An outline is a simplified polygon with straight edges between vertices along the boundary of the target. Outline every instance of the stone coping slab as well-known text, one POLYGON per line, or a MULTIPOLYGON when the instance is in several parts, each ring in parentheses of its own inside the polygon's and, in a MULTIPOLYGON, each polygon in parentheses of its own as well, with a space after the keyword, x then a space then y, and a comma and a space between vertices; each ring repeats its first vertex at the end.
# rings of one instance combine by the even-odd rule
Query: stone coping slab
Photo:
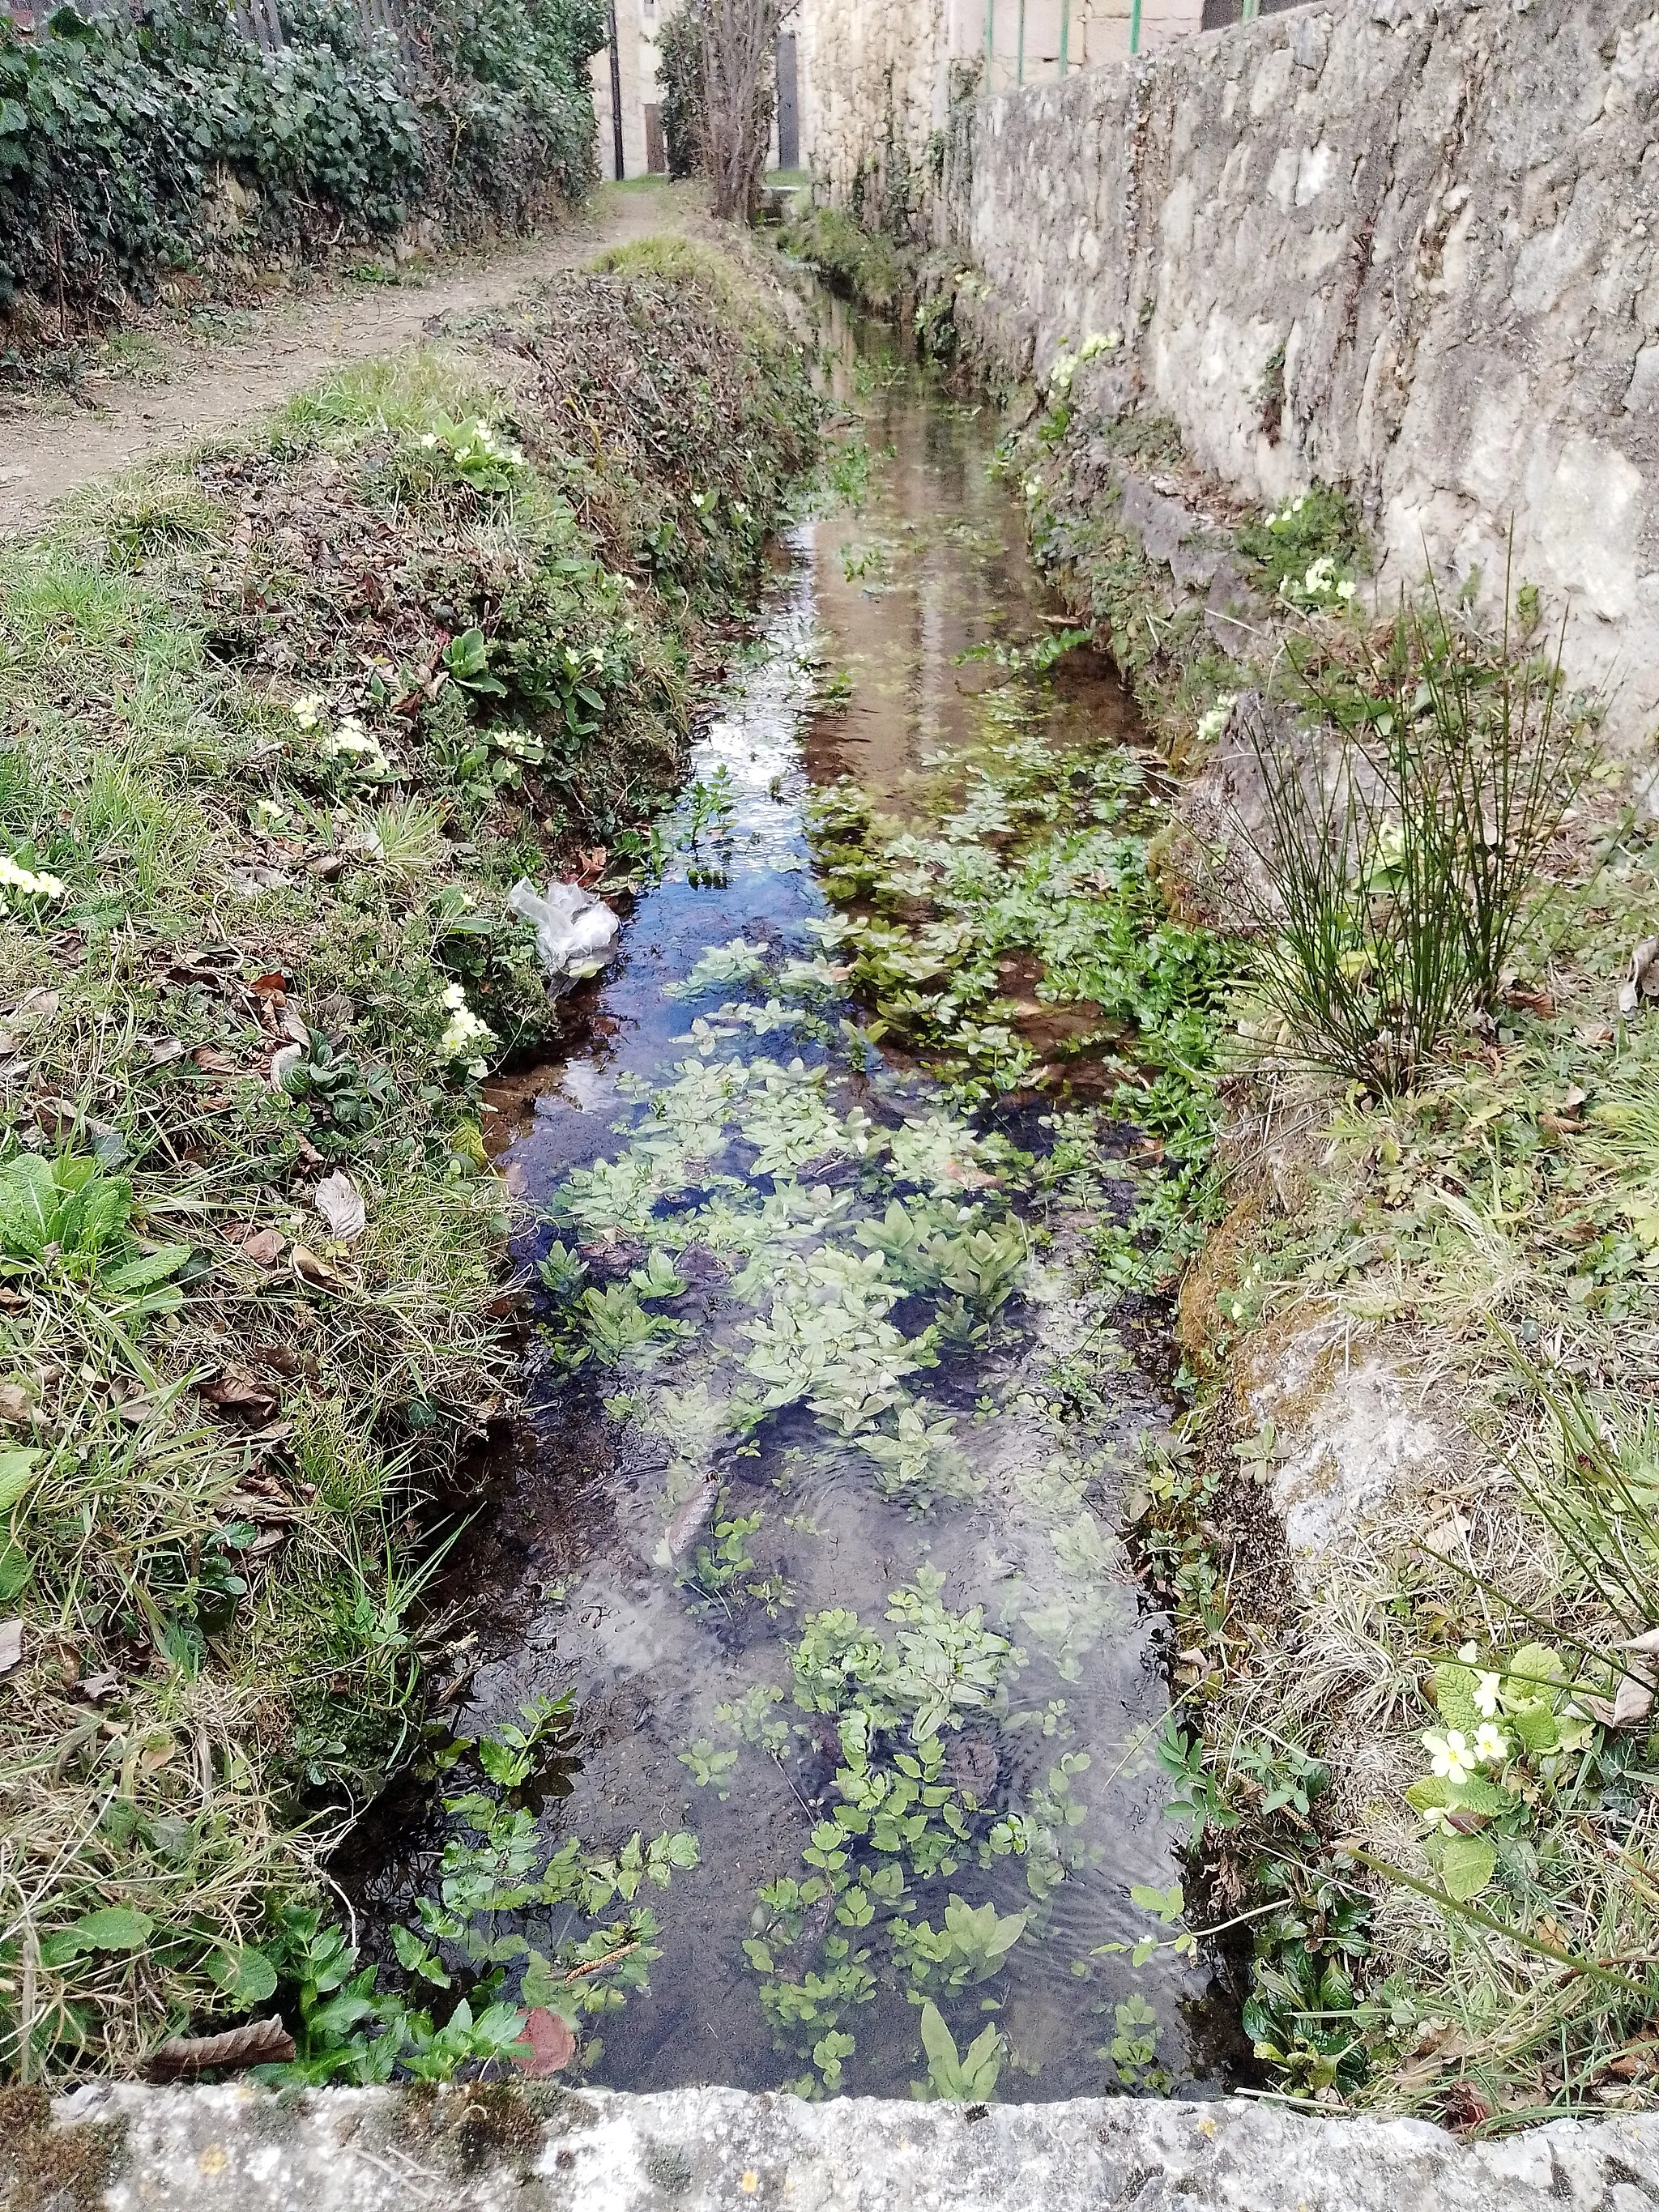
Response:
POLYGON ((240 2086, 180 2089, 115 2084, 87 2086, 48 2107, 37 2092, 8 2091, 0 2120, 0 2179, 13 2212, 744 2212, 750 2205, 809 2212, 1642 2212, 1659 2203, 1659 2114, 1560 2122, 1496 2142, 1464 2143, 1423 2121, 1316 2118, 1243 2098, 1199 2103, 1115 2099, 971 2107, 847 2098, 814 2105, 787 2095, 705 2087, 647 2094, 534 2086, 318 2090, 287 2098, 240 2086))

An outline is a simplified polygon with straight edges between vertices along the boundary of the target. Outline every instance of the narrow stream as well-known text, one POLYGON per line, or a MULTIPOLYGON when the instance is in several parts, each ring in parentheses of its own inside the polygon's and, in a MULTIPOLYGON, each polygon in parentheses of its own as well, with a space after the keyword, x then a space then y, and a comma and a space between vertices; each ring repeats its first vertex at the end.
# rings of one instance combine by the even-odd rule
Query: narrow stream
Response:
MULTIPOLYGON (((589 2079, 643 2089, 704 2081, 904 2095, 927 2074, 921 2001, 932 2000, 963 2051, 989 2024, 1003 2037, 999 2097, 1046 2099, 1124 2087, 1218 2090, 1201 1972, 1164 1947, 1137 1967, 1127 1950, 1159 1929, 1132 1886, 1168 1890, 1180 1871, 1147 1738, 1168 1705, 1163 1671, 1116 1534, 1121 1489, 1169 1405, 1066 1274, 1064 1237, 1031 1254, 1008 1148, 1040 1152, 1054 1106, 1090 1096, 1086 1058, 1000 1115, 968 1124, 916 1067, 858 1044, 807 836, 811 793, 847 776, 926 832, 996 712, 1000 672, 957 656, 989 639, 1038 640, 1057 616, 1026 560, 1016 504, 988 472, 993 426, 820 301, 832 387, 872 455, 866 501, 796 526, 758 625, 698 745, 661 879, 636 902, 613 966, 568 1004, 566 1059, 492 1091, 511 1187, 548 1217, 525 1254, 568 1278, 530 1354, 529 1409, 448 1578, 478 1638, 456 1730, 477 1735, 537 1695, 574 1692, 578 1715, 543 1816, 549 1832, 613 1849, 632 1832, 695 1832, 699 1863, 643 1894, 661 1923, 649 1987, 606 2014, 589 2079), (1054 1363, 1079 1355, 1108 1377, 1079 1412, 1048 1387, 1054 1363), (932 1279, 905 1240, 963 1239, 950 1282, 932 1279), (823 1885, 838 1806, 855 1881, 823 1885), (883 1790, 905 1774, 932 1825, 883 1790)), ((1106 665, 1074 653, 1035 696, 1043 734, 1133 748, 1134 711, 1106 665)), ((431 1878, 443 1830, 416 1827, 366 1887, 370 1922, 401 1917, 431 1878)), ((1030 1003, 1026 1034, 1046 1054, 1063 1026, 1030 1003)))

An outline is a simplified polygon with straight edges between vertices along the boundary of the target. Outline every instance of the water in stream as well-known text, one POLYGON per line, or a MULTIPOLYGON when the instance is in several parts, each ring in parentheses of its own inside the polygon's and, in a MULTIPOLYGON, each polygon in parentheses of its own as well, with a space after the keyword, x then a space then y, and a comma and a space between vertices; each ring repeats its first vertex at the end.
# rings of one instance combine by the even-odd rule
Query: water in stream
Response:
MULTIPOLYGON (((1162 1671, 1115 1528, 1141 1438, 1169 1410, 1113 1334, 1110 1308, 1075 1294, 1059 1235, 1036 1249, 1007 1147, 1041 1148, 1055 1098, 969 1127, 915 1067, 863 1048, 850 1024, 805 830, 811 790, 847 775, 925 830, 954 755, 981 742, 997 675, 956 657, 988 637, 1037 638, 1055 614, 1026 562, 1015 504, 987 472, 992 428, 831 315, 836 380, 876 459, 866 505, 799 525, 749 650, 698 745, 673 859, 629 916, 615 965, 570 1003, 566 1059, 495 1093, 511 1187, 550 1217, 526 1252, 568 1277, 531 1359, 528 1413, 450 1579, 469 1604, 477 1658, 455 1726, 477 1735, 537 1695, 574 1691, 579 1712, 545 1826, 613 1849, 632 1832, 695 1832, 699 1863, 647 1897, 661 1923, 648 1988, 605 2014, 593 2080, 642 2088, 705 2081, 898 2094, 927 2075, 921 2001, 934 2003, 962 2051, 993 2027, 1005 2099, 1206 2083, 1200 1973, 1164 1948, 1135 1968, 1126 1949, 1158 1929, 1131 1887, 1169 1888, 1179 1872, 1146 1737, 1168 1702, 1162 1671), (1056 1362, 1096 1376, 1080 1404, 1053 1387, 1056 1362), (823 703, 824 665, 852 678, 847 702, 823 703)), ((1133 745, 1133 710, 1104 665, 1075 655, 1037 696, 1051 735, 1133 745)), ((416 1830, 367 1887, 370 1917, 398 1917, 432 1881, 442 1828, 416 1830)), ((570 1915, 520 1916, 532 1944, 556 1946, 570 1915)))

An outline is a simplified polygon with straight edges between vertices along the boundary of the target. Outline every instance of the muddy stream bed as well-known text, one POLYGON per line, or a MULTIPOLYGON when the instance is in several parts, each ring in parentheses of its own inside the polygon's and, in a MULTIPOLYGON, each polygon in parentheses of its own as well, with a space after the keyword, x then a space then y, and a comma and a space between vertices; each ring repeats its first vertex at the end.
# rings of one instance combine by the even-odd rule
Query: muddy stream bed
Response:
MULTIPOLYGON (((588 2079, 642 2089, 705 2082, 907 2095, 939 2057, 942 2020, 965 2066, 958 2094, 1046 2099, 1126 2087, 1219 2090, 1221 2045, 1202 1970, 1176 1954, 1144 1895, 1179 1879, 1163 1781, 1147 1742, 1169 1704, 1158 1643, 1116 1534, 1123 1492, 1170 1405, 1109 1304, 1075 1291, 1062 1218, 1035 1238, 1011 1148, 1041 1154, 1054 1110, 1091 1097, 1086 1054, 993 1115, 966 1120, 920 1068, 860 1042, 808 837, 811 796, 848 776, 923 835, 969 785, 950 764, 982 745, 1006 672, 957 656, 988 640, 1040 641, 1058 617, 1026 560, 1016 501, 988 472, 993 422, 893 359, 891 333, 854 328, 820 302, 831 385, 872 457, 866 496, 793 528, 767 603, 700 738, 659 879, 633 904, 614 963, 566 1001, 565 1057, 489 1091, 510 1187, 543 1218, 520 1254, 544 1268, 522 1419, 496 1453, 486 1498, 447 1563, 442 1596, 465 1611, 455 1732, 480 1736, 538 1697, 574 1699, 522 1801, 551 1845, 577 1834, 588 1851, 689 1831, 697 1859, 634 1899, 655 1914, 648 1984, 579 2021, 588 2079), (1093 1377, 1080 1402, 1054 1387, 1056 1366, 1093 1377)), ((434 1883, 452 1820, 406 1791, 372 1830, 380 1864, 349 1886, 375 1946, 434 1883)), ((1074 653, 1036 687, 1038 736, 1133 750, 1135 713, 1107 664, 1074 653)), ((509 1923, 544 1955, 619 1915, 531 1902, 509 1923)), ((1012 969, 1006 985, 1039 1055, 1055 1053, 1066 1030, 1012 969)))

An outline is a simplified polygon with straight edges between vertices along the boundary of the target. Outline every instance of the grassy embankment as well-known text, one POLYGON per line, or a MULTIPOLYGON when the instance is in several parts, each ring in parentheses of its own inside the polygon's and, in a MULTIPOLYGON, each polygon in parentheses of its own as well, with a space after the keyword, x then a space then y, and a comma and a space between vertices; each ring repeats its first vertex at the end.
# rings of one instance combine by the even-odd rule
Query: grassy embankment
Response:
POLYGON ((130 2069, 169 2031, 261 2005, 281 1981, 308 2021, 332 1985, 295 1960, 324 1849, 419 1737, 432 1504, 507 1389, 505 1199, 481 1148, 479 1076, 555 1025, 529 932, 502 904, 519 875, 624 884, 681 764, 700 659, 763 576, 765 541, 812 441, 799 361, 749 281, 710 253, 648 241, 456 345, 355 369, 292 404, 267 425, 81 500, 46 537, 0 554, 0 1024, 7 1104, 0 1194, 0 2062, 15 2080, 130 2069))
MULTIPOLYGON (((1121 665, 1169 758, 1200 768, 1227 730, 1262 799, 1253 833, 1224 807, 1153 842, 1150 875, 1212 963, 1220 916, 1247 916, 1232 1012, 1178 1057, 1184 1173, 1143 1201, 1139 1274, 1178 1290, 1178 1334, 1195 1401, 1176 1450, 1150 1468, 1134 1510, 1145 1574, 1173 1618, 1177 1710, 1159 1750, 1193 1832, 1193 1891, 1251 1950, 1246 2024, 1273 2084, 1318 2103, 1410 2111, 1483 2130, 1558 2112, 1649 2104, 1656 2073, 1651 1634, 1659 1614, 1659 1443, 1646 1389, 1659 1318, 1659 1042, 1650 991, 1620 998, 1658 907, 1655 840, 1623 805, 1624 769, 1595 757, 1596 702, 1569 692, 1534 594, 1521 588, 1495 634, 1457 606, 1378 607, 1356 517, 1324 490, 1262 517, 1198 478, 1169 422, 1091 410, 1077 368, 1115 341, 1079 331, 1056 376, 1023 402, 1004 450, 1042 566, 1121 665), (1186 479, 1235 574, 1254 651, 1224 650, 1193 599, 1123 526, 1100 453, 1186 479), (1331 800, 1348 777, 1382 793, 1324 811, 1310 778, 1287 776, 1296 723, 1321 729, 1331 800), (1293 1556, 1273 1500, 1294 1481, 1300 1499, 1336 1503, 1327 1544, 1293 1556), (1374 1435, 1345 1440, 1341 1412, 1362 1369, 1374 1435), (1297 916, 1261 889, 1252 860, 1301 892, 1297 916), (1214 1226, 1197 1259, 1177 1265, 1207 1213, 1214 1226), (1383 1416, 1413 1433, 1407 1452, 1389 1444, 1383 1416)), ((877 264, 880 298, 919 297, 918 333, 948 355, 975 281, 957 270, 894 272, 892 251, 822 216, 793 243, 848 289, 877 264)))

